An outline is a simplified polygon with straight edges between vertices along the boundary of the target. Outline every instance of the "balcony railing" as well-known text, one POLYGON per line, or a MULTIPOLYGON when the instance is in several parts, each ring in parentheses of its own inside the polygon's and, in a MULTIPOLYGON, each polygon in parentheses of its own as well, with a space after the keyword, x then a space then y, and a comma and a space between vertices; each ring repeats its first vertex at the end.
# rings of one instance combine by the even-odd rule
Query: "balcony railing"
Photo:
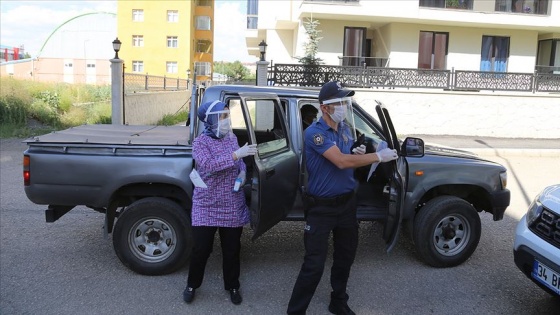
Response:
POLYGON ((372 57, 352 56, 339 56, 339 65, 344 66, 359 66, 366 67, 364 66, 371 67, 389 67, 389 58, 372 57))
POLYGON ((374 67, 338 66, 323 65, 313 66, 308 66, 300 64, 275 64, 269 68, 268 77, 269 85, 284 86, 320 86, 329 81, 339 81, 348 87, 374 88, 432 88, 450 90, 461 90, 476 91, 480 90, 503 91, 539 92, 560 92, 560 74, 534 72, 536 73, 519 73, 497 72, 452 70, 437 70, 421 69, 374 67))
POLYGON ((448 9, 454 9, 473 10, 473 0, 419 0, 419 6, 422 7, 445 8, 448 9))
POLYGON ((146 91, 164 91, 187 90, 189 87, 189 81, 185 79, 173 78, 162 76, 155 76, 144 74, 124 73, 124 93, 132 93, 146 91))

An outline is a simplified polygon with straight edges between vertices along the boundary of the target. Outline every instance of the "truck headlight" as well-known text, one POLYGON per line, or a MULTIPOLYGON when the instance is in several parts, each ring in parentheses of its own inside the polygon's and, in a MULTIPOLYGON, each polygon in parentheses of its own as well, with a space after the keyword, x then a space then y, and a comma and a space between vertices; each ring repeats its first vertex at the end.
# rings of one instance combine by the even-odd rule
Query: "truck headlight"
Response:
POLYGON ((535 222, 535 220, 539 218, 543 210, 543 206, 541 202, 538 200, 540 196, 537 196, 530 205, 528 210, 526 216, 527 225, 529 226, 535 222))
POLYGON ((503 189, 505 189, 507 186, 507 171, 505 171, 500 173, 500 177, 502 188, 503 189))

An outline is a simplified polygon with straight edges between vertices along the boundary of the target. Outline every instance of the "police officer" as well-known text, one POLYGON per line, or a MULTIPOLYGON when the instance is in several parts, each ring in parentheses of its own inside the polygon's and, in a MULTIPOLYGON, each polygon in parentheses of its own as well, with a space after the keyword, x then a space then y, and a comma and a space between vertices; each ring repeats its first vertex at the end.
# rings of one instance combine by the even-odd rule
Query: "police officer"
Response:
POLYGON ((327 82, 320 90, 319 99, 322 116, 318 121, 305 130, 304 137, 306 165, 308 173, 308 182, 306 196, 307 213, 304 231, 304 240, 305 252, 304 261, 294 286, 287 310, 287 314, 305 314, 323 273, 328 247, 329 235, 333 231, 333 263, 330 277, 332 289, 328 310, 334 314, 355 314, 347 304, 349 298, 346 288, 351 266, 355 257, 358 240, 358 224, 356 216, 356 202, 354 191, 356 184, 353 174, 353 168, 369 165, 375 162, 385 162, 397 159, 396 151, 388 148, 375 153, 365 153, 365 145, 355 146, 351 127, 344 120, 354 91, 343 89, 339 82, 327 82))

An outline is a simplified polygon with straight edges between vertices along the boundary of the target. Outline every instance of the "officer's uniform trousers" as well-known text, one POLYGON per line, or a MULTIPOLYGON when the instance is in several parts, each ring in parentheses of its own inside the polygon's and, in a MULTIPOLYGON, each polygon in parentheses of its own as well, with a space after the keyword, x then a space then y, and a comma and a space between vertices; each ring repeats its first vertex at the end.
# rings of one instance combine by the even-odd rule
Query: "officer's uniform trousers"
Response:
POLYGON ((331 299, 332 303, 346 303, 348 299, 346 288, 351 267, 355 258, 358 241, 358 224, 356 216, 356 198, 354 195, 343 204, 334 206, 314 205, 309 209, 304 233, 304 241, 305 251, 304 262, 297 278, 287 310, 288 314, 305 314, 308 306, 321 279, 328 251, 330 232, 333 231, 333 262, 330 279, 332 288, 331 299))

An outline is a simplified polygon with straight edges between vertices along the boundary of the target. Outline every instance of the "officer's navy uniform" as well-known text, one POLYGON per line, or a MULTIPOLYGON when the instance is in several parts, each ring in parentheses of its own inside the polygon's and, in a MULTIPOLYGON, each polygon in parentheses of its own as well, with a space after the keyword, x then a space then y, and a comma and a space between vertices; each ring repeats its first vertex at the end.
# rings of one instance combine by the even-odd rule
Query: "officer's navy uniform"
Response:
POLYGON ((329 126, 321 117, 320 120, 305 130, 304 136, 306 163, 309 179, 307 190, 309 207, 307 214, 304 235, 305 254, 304 261, 294 287, 288 307, 287 314, 305 314, 307 308, 322 277, 328 249, 330 232, 333 231, 334 252, 330 278, 332 287, 331 300, 332 304, 343 303, 345 306, 348 299, 346 288, 351 266, 355 258, 358 240, 358 223, 356 217, 356 201, 354 191, 356 184, 353 175, 353 168, 341 169, 321 155, 335 144, 343 154, 349 154, 354 141, 350 128, 343 123, 339 124, 337 132, 329 126))

